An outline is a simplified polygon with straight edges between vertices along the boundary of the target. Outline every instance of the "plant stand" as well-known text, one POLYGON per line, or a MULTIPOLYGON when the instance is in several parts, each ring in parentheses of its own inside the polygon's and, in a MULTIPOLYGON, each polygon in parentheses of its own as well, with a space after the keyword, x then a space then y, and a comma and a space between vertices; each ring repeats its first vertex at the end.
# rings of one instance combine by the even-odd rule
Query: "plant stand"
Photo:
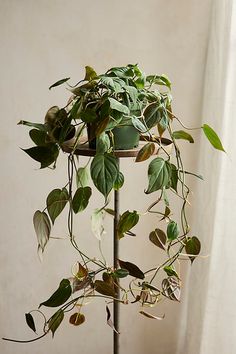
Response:
MULTIPOLYGON (((114 269, 118 268, 119 264, 118 265, 119 253, 119 240, 117 236, 117 227, 119 219, 120 194, 119 190, 114 191, 114 213, 113 236, 113 263, 114 269)), ((117 332, 113 331, 113 354, 120 354, 119 347, 119 325, 120 305, 118 301, 113 301, 113 320, 114 326, 117 332)), ((120 165, 120 158, 137 157, 138 153, 143 146, 147 141, 140 141, 139 146, 131 150, 115 150, 114 154, 118 159, 118 165, 120 165)), ((86 156, 95 156, 96 150, 89 148, 88 143, 83 145, 79 145, 74 152, 75 155, 86 156)), ((166 150, 169 152, 172 148, 172 144, 170 140, 162 138, 161 141, 166 150)), ((159 151, 159 146, 156 142, 156 148, 152 155, 158 155, 159 151)), ((64 152, 70 152, 73 150, 68 147, 64 147, 64 152)), ((119 298, 120 292, 118 287, 117 298, 119 298)))

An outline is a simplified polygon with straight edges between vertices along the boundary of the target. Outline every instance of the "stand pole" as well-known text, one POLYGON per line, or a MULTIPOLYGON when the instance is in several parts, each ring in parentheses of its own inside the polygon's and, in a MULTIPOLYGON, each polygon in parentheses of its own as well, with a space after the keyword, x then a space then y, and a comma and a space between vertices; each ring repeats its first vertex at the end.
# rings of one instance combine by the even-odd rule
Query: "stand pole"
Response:
MULTIPOLYGON (((114 193, 114 219, 113 240, 113 265, 116 270, 118 268, 119 250, 119 242, 117 234, 117 227, 119 219, 119 190, 115 190, 114 193)), ((119 302, 117 301, 113 301, 113 320, 115 329, 119 332, 119 302)), ((113 353, 115 354, 119 354, 119 334, 114 331, 113 332, 113 353)), ((118 299, 120 295, 120 291, 118 286, 117 288, 117 297, 118 299)), ((119 165, 119 157, 118 159, 118 167, 119 165)), ((116 282, 119 282, 118 278, 116 282)))

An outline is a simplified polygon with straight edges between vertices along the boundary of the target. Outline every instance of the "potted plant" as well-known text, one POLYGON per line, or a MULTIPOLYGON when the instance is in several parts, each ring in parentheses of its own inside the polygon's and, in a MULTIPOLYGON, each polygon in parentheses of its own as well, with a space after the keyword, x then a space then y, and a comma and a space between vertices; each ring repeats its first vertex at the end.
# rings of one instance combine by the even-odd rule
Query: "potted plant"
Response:
MULTIPOLYGON (((185 169, 183 164, 181 151, 177 143, 179 138, 194 144, 194 140, 179 118, 172 113, 171 81, 164 75, 145 75, 136 64, 123 67, 113 67, 100 76, 91 67, 87 66, 84 79, 73 86, 68 84, 69 78, 63 79, 50 86, 50 89, 66 83, 71 94, 67 103, 62 109, 56 106, 50 108, 47 112, 43 123, 34 123, 20 120, 19 124, 31 127, 29 134, 35 146, 24 150, 30 157, 39 162, 41 168, 55 168, 60 151, 68 154, 67 164, 68 180, 61 188, 56 187, 48 195, 45 208, 34 213, 33 221, 38 243, 38 252, 42 253, 50 239, 52 226, 63 211, 67 213, 68 233, 72 246, 77 250, 80 260, 74 267, 73 277, 63 277, 55 292, 40 304, 40 308, 44 306, 56 309, 50 318, 45 320, 42 335, 29 341, 38 340, 51 332, 53 336, 70 308, 69 322, 74 326, 81 325, 85 320, 82 305, 77 311, 75 305, 83 299, 101 297, 124 304, 137 303, 144 307, 157 305, 161 298, 167 298, 173 301, 180 301, 180 277, 175 264, 182 257, 187 257, 192 264, 201 251, 200 239, 192 235, 186 212, 190 190, 186 180, 187 175, 198 178, 202 177, 185 169), (153 194, 154 198, 146 213, 156 213, 158 219, 166 222, 165 228, 156 228, 147 235, 154 247, 158 247, 167 257, 161 264, 154 264, 152 268, 143 270, 131 260, 117 260, 117 266, 110 265, 103 257, 99 259, 91 258, 81 251, 74 234, 73 225, 74 215, 84 210, 88 205, 94 186, 104 195, 104 204, 92 214, 93 232, 101 237, 103 231, 102 222, 105 213, 114 215, 114 210, 109 207, 109 196, 112 190, 119 190, 122 186, 125 178, 119 168, 117 151, 136 149, 135 164, 150 159, 147 172, 148 178, 145 194, 153 194), (90 166, 80 166, 77 157, 78 149, 85 149, 88 143, 93 156, 90 166), (173 215, 169 198, 172 192, 180 198, 181 204, 178 215, 173 215), (128 289, 120 285, 120 278, 130 278, 128 289), (91 176, 93 187, 88 185, 88 172, 91 176), (173 126, 174 122, 180 125, 180 130, 174 130, 173 126), (138 147, 140 140, 143 144, 138 147)), ((128 210, 118 216, 116 227, 116 235, 119 240, 126 236, 134 235, 132 228, 139 222, 140 214, 134 207, 132 211, 128 210)), ((201 128, 209 141, 216 149, 224 151, 219 138, 212 128, 205 124, 201 128)), ((36 326, 31 311, 26 316, 26 323, 36 333, 36 326)), ((111 314, 107 305, 107 323, 116 331, 111 319, 111 314)), ((139 313, 150 318, 158 318, 148 311, 141 309, 139 313)))

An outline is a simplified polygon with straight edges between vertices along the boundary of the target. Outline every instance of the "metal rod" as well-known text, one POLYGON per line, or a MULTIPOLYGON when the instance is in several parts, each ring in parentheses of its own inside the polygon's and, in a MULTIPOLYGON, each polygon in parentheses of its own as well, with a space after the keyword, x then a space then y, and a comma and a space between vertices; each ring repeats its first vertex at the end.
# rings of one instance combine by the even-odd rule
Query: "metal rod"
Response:
MULTIPOLYGON (((114 219, 113 240, 113 263, 114 269, 118 269, 119 249, 119 241, 117 233, 117 227, 119 219, 119 190, 115 190, 114 193, 114 219)), ((119 332, 119 314, 120 310, 119 307, 119 302, 117 301, 113 301, 113 320, 115 329, 119 332)), ((115 354, 119 354, 119 334, 114 331, 113 332, 113 353, 115 354)), ((121 297, 120 296, 120 291, 118 286, 117 288, 117 298, 121 297)), ((118 159, 118 167, 119 165, 119 157, 118 159)), ((119 282, 118 278, 117 280, 117 284, 119 282)))

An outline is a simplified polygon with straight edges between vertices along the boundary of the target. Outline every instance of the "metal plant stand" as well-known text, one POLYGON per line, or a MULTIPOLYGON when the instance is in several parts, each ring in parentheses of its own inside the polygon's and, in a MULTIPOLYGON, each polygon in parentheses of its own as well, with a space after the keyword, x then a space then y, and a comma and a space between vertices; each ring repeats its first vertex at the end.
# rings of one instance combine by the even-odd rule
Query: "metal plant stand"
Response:
MULTIPOLYGON (((120 191, 114 191, 114 216, 113 239, 113 263, 114 269, 117 269, 119 265, 118 263, 119 255, 119 240, 117 236, 117 227, 119 219, 120 191)), ((119 330, 119 325, 120 305, 118 301, 113 301, 113 320, 114 326, 117 332, 113 331, 113 354, 120 354, 119 347, 119 330)), ((114 154, 118 159, 118 163, 120 166, 120 158, 136 157, 139 151, 146 142, 141 141, 138 147, 131 150, 115 150, 114 154)), ((96 150, 92 149, 91 150, 87 144, 83 144, 78 146, 74 153, 81 156, 95 156, 96 150)), ((162 139, 162 144, 168 149, 171 145, 171 141, 167 139, 162 139)), ((71 152, 72 149, 69 147, 64 147, 64 152, 71 152)), ((157 145, 153 154, 158 154, 159 146, 158 144, 154 144, 157 145)), ((118 299, 120 295, 119 287, 118 286, 117 295, 118 299)))

